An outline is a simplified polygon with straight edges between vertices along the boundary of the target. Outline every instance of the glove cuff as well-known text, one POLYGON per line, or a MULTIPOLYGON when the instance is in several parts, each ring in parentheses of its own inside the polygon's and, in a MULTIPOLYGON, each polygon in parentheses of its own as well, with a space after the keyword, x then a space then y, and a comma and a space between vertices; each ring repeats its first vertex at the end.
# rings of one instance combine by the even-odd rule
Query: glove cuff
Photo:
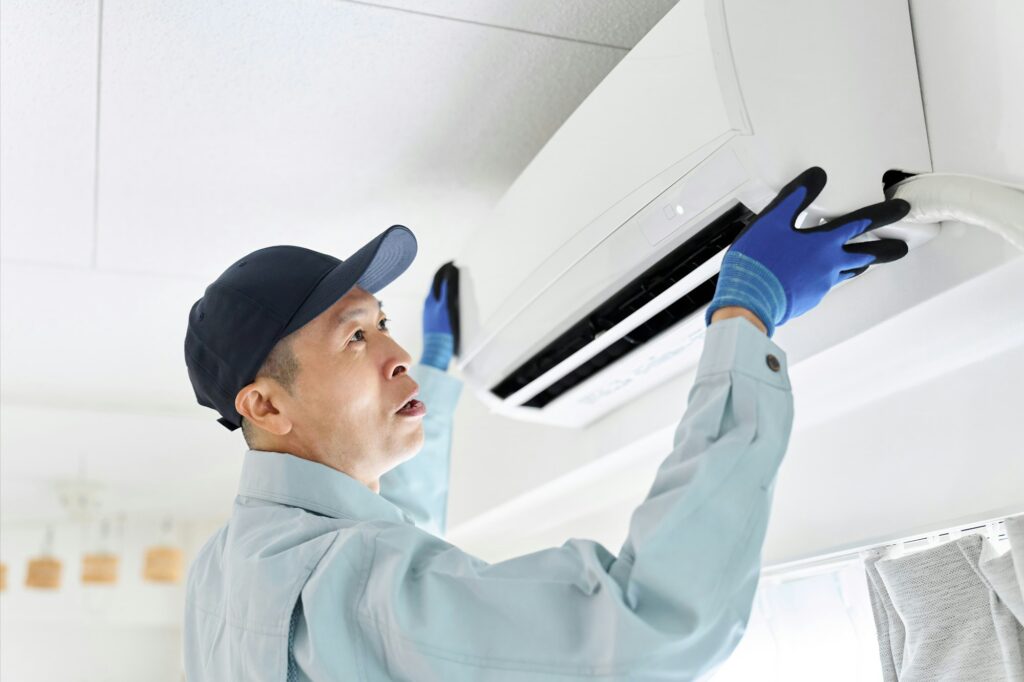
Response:
POLYGON ((421 358, 421 363, 446 371, 452 356, 454 347, 454 339, 452 334, 444 333, 428 332, 423 335, 424 341, 423 352, 421 358))
POLYGON ((781 283, 771 271, 759 262, 731 248, 723 260, 716 287, 715 295, 706 312, 705 319, 706 325, 710 325, 713 313, 719 308, 727 306, 738 306, 751 310, 764 323, 769 339, 774 333, 776 325, 782 321, 787 309, 787 301, 785 292, 781 283))

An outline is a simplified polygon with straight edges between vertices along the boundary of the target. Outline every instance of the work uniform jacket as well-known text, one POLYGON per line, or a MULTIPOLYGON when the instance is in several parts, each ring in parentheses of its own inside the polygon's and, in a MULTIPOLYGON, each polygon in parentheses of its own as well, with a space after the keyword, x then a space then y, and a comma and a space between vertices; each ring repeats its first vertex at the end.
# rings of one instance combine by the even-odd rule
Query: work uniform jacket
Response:
POLYGON ((711 324, 685 411, 645 501, 632 512, 628 537, 617 555, 595 541, 573 538, 560 545, 496 563, 485 562, 444 541, 451 421, 462 383, 446 373, 421 364, 412 368, 426 406, 424 449, 380 479, 380 495, 342 472, 283 453, 247 451, 231 519, 202 548, 189 570, 184 635, 186 675, 189 681, 368 681, 675 680, 694 679, 723 660, 736 646, 745 628, 759 575, 760 557, 775 479, 792 427, 792 401, 785 354, 747 320, 735 318, 711 324))

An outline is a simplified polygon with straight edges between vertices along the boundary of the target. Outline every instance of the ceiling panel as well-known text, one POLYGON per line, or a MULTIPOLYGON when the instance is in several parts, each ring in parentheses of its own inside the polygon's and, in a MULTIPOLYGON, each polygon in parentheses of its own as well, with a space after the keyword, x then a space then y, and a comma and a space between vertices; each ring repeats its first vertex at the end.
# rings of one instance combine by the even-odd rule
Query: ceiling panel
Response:
POLYGON ((155 276, 126 278, 116 274, 84 270, 35 267, 10 263, 3 268, 0 296, 0 324, 3 328, 0 362, 3 367, 3 401, 61 405, 72 404, 104 410, 116 406, 140 409, 174 409, 175 403, 190 397, 182 350, 188 311, 193 301, 201 296, 205 285, 200 281, 155 276))
POLYGON ((367 0, 371 4, 449 17, 453 19, 476 22, 523 31, 528 31, 631 49, 678 0, 604 0, 597 2, 590 0, 504 0, 500 2, 466 2, 462 0, 367 0))
POLYGON ((564 119, 622 56, 621 51, 342 2, 133 2, 109 0, 105 3, 99 205, 99 265, 159 273, 216 273, 245 252, 273 243, 297 243, 341 254, 352 252, 393 222, 411 225, 416 206, 431 201, 437 221, 443 220, 443 204, 472 201, 484 206, 494 201, 564 119))
MULTIPOLYGON (((3 329, 0 360, 3 369, 2 392, 3 404, 64 407, 130 414, 165 414, 215 418, 215 412, 196 404, 184 361, 183 346, 189 308, 203 293, 208 281, 167 276, 131 277, 99 271, 47 268, 10 264, 4 266, 0 283, 0 323, 3 329)), ((423 280, 421 296, 401 297, 390 285, 377 294, 385 303, 395 338, 417 359, 422 347, 420 335, 422 305, 430 280, 423 280)))
POLYGON ((92 259, 98 17, 97 1, 66 2, 59 0, 4 0, 0 25, 0 212, 0 248, 3 258, 82 265, 88 265, 92 259))

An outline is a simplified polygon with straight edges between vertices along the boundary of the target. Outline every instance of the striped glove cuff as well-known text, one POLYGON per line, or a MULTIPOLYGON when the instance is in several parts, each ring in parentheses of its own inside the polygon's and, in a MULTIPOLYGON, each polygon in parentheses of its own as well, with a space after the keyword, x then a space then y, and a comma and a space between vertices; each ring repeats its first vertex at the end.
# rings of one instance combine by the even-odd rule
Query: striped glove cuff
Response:
POLYGON ((446 371, 453 354, 454 344, 454 335, 447 333, 427 332, 423 334, 424 342, 421 363, 446 371))
POLYGON ((772 272, 759 262, 734 249, 730 249, 723 260, 716 287, 715 295, 707 310, 705 320, 710 326, 712 314, 719 308, 727 306, 739 306, 750 310, 765 324, 769 338, 774 334, 776 324, 783 320, 787 306, 786 294, 779 280, 772 272))

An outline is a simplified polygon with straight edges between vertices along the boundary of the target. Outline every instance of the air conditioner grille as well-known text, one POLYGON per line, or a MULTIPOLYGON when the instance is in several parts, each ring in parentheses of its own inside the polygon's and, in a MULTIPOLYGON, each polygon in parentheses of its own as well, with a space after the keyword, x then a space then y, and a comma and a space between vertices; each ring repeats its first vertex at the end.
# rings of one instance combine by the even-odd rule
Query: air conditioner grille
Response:
MULTIPOLYGON (((504 400, 586 346, 599 336, 641 308, 723 249, 728 247, 755 216, 745 205, 737 204, 654 264, 517 368, 490 391, 504 400)), ((530 407, 542 407, 592 375, 688 316, 709 302, 713 297, 717 280, 716 274, 650 319, 524 404, 530 407)))
POLYGON ((718 275, 714 275, 689 293, 581 365, 523 404, 524 407, 541 408, 611 364, 687 317, 713 299, 718 275))

